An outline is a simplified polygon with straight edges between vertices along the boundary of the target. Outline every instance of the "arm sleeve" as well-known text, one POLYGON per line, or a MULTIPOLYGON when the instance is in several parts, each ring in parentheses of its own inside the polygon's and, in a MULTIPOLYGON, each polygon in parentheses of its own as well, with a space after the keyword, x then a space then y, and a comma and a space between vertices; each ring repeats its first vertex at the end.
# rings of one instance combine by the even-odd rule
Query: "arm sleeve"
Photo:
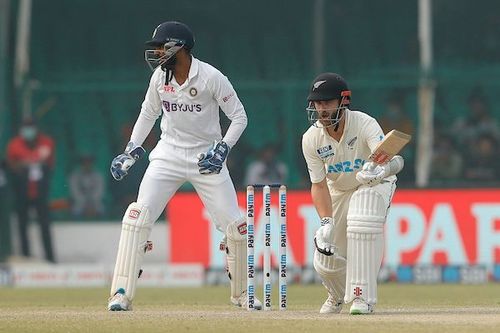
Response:
POLYGON ((221 109, 224 113, 231 121, 231 123, 223 139, 231 148, 236 144, 247 125, 247 116, 244 108, 228 78, 219 72, 212 77, 212 86, 214 98, 216 99, 221 109))
POLYGON ((366 140, 371 152, 373 152, 376 148, 379 143, 383 139, 384 135, 383 131, 378 123, 374 118, 370 118, 368 122, 366 123, 364 131, 366 140))
POLYGON ((389 176, 398 174, 403 168, 404 166, 404 161, 403 157, 399 155, 395 155, 390 161, 388 164, 389 166, 389 176))
POLYGON ((324 164, 322 160, 315 154, 314 147, 310 144, 305 136, 303 136, 302 141, 302 148, 304 157, 307 164, 310 179, 312 183, 319 183, 324 180, 326 176, 326 172, 324 164))
POLYGON ((157 68, 157 71, 152 75, 148 89, 144 100, 142 104, 141 111, 135 124, 132 133, 130 140, 133 143, 138 146, 142 146, 143 143, 153 127, 156 121, 161 114, 161 100, 155 86, 156 78, 161 74, 157 68))

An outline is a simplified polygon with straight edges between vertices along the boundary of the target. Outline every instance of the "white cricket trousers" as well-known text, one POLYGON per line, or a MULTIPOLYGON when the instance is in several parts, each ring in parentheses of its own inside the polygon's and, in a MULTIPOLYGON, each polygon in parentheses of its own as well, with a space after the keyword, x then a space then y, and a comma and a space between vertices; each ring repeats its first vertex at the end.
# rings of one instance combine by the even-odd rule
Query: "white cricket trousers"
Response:
MULTIPOLYGON (((194 148, 181 148, 166 144, 160 141, 149 156, 150 163, 141 182, 136 203, 148 205, 151 220, 156 221, 169 201, 182 184, 188 181, 192 184, 208 212, 217 229, 225 234, 227 225, 232 222, 243 218, 237 202, 236 192, 225 162, 220 174, 204 175, 199 174, 197 154, 207 152, 211 145, 194 148)), ((191 207, 185 207, 187 211, 191 207)))

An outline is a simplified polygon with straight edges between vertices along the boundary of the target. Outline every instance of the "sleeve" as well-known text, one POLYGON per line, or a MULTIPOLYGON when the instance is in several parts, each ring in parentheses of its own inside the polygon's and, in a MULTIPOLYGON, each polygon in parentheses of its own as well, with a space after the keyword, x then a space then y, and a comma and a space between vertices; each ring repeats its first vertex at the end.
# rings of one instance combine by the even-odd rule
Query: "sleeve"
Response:
POLYGON ((383 139, 384 135, 383 131, 377 121, 373 118, 369 118, 369 120, 366 124, 364 130, 366 142, 372 153, 376 148, 379 143, 383 139))
POLYGON ((132 142, 136 145, 142 145, 146 138, 149 134, 155 123, 155 122, 161 114, 161 100, 159 95, 156 89, 156 81, 159 75, 162 74, 157 71, 152 75, 146 95, 144 100, 142 104, 141 111, 135 124, 132 133, 130 140, 132 142))
POLYGON ((311 182, 314 183, 318 183, 322 181, 326 177, 326 173, 325 166, 323 162, 315 153, 313 145, 307 140, 306 136, 303 136, 302 141, 302 147, 303 153, 307 166, 311 182))
POLYGON ((247 116, 244 108, 228 78, 218 71, 216 75, 213 76, 212 81, 213 96, 217 101, 221 109, 224 113, 231 121, 231 123, 223 139, 231 148, 236 144, 247 125, 247 116))

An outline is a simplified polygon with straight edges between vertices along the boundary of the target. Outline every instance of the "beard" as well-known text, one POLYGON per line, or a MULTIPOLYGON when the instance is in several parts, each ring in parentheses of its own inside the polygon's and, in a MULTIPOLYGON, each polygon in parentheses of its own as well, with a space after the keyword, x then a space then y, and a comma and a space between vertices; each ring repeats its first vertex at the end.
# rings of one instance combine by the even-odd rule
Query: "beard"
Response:
POLYGON ((161 65, 162 70, 165 71, 173 71, 174 68, 177 61, 176 55, 174 55, 166 61, 161 65))

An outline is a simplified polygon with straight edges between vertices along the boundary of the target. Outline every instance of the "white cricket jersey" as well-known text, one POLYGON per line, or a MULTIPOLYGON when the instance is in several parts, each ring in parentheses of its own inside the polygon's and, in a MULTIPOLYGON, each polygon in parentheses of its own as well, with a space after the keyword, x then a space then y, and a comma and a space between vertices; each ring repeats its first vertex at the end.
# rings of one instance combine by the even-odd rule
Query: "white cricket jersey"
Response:
POLYGON ((243 106, 229 80, 218 70, 209 64, 192 57, 192 61, 187 80, 180 86, 173 77, 169 84, 165 86, 165 78, 166 74, 159 66, 153 73, 141 110, 139 117, 136 123, 130 140, 138 145, 142 144, 153 126, 156 119, 163 113, 160 126, 162 132, 160 141, 175 146, 185 148, 205 147, 216 140, 220 141, 222 137, 219 119, 219 106, 231 121, 230 125, 226 134, 224 140, 230 147, 234 146, 245 128, 247 123, 247 117, 243 106))
POLYGON ((384 134, 380 126, 374 118, 360 111, 356 111, 346 110, 344 117, 346 121, 343 134, 339 142, 338 142, 330 136, 325 128, 318 128, 312 125, 304 134, 302 140, 302 147, 304 156, 307 163, 310 179, 312 183, 320 183, 326 176, 329 187, 341 191, 347 191, 355 189, 361 185, 356 179, 355 175, 361 168, 377 145, 383 139, 384 134))

